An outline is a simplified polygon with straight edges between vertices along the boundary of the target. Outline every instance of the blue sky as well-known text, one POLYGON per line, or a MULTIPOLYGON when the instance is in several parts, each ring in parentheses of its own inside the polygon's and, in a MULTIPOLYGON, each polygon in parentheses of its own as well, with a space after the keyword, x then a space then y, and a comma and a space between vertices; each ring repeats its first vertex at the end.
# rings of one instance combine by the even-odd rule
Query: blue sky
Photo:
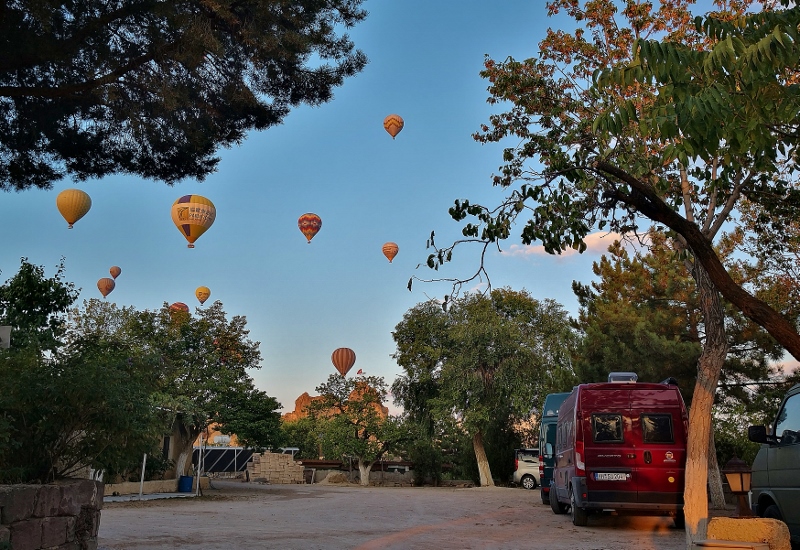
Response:
MULTIPOLYGON (((61 256, 65 257, 66 278, 82 289, 79 300, 101 297, 95 283, 115 264, 123 269, 108 300, 142 309, 155 309, 178 300, 199 308, 194 292, 200 284, 212 289, 209 303, 220 299, 229 315, 246 315, 251 339, 261 342, 262 368, 252 373, 257 386, 279 400, 287 413, 302 392, 312 393, 334 370, 329 356, 337 347, 351 347, 358 357, 354 368, 392 381, 402 371, 390 357, 395 347, 390 333, 408 309, 422 301, 449 293, 450 285, 415 282, 412 293, 405 288, 409 277, 464 277, 477 267, 477 250, 461 249, 454 263, 437 273, 417 265, 427 258, 426 239, 435 230, 437 243, 444 246, 460 236, 460 224, 449 218, 447 210, 459 197, 494 205, 503 194, 489 182, 501 159, 500 147, 480 145, 470 137, 494 110, 486 103, 488 83, 479 77, 485 53, 496 59, 533 57, 548 26, 558 26, 559 20, 547 18, 543 2, 516 0, 433 2, 420 0, 367 0, 368 18, 349 34, 371 60, 364 71, 336 90, 334 100, 320 107, 293 110, 282 126, 251 135, 240 147, 222 151, 218 171, 203 182, 185 181, 173 186, 123 175, 81 183, 63 181, 52 190, 4 194, 0 200, 0 266, 2 281, 16 273, 22 256, 53 274, 61 256), (172 203, 186 193, 206 196, 217 206, 215 224, 190 248, 169 217, 172 203), (92 196, 91 211, 70 230, 54 205, 58 192, 77 186, 92 196), (308 211, 321 216, 323 227, 309 245, 298 229, 297 218, 308 211), (394 112, 403 117, 406 126, 394 141, 382 128, 383 117, 394 112), (386 241, 395 241, 401 249, 391 265, 380 252, 386 241)), ((578 313, 570 282, 592 280, 591 264, 612 241, 608 236, 583 255, 547 256, 538 247, 522 247, 517 237, 504 244, 505 254, 491 253, 487 265, 494 287, 526 288, 535 298, 553 298, 573 314, 578 313)))

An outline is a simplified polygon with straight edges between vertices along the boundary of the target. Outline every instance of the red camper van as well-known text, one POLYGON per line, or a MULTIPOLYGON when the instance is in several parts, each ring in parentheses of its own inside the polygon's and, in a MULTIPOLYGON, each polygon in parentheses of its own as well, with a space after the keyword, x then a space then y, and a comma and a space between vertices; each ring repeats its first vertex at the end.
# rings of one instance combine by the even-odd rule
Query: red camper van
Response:
POLYGON ((610 373, 608 383, 589 383, 576 386, 560 408, 557 423, 555 464, 549 502, 554 513, 561 514, 570 509, 573 523, 578 526, 586 526, 589 513, 603 511, 627 512, 644 515, 672 515, 677 528, 684 527, 683 499, 688 417, 684 401, 673 379, 660 383, 638 383, 635 373, 610 373))

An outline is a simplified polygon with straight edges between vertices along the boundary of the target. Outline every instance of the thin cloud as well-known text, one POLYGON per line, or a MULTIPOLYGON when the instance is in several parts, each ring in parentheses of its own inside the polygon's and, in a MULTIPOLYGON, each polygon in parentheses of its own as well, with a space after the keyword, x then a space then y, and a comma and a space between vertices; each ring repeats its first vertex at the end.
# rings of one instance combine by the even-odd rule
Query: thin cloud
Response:
MULTIPOLYGON (((620 235, 615 233, 601 232, 597 232, 586 236, 584 240, 587 246, 587 252, 602 254, 607 252, 609 246, 616 240, 620 239, 620 235)), ((526 245, 512 244, 509 248, 502 251, 501 254, 511 256, 525 257, 532 256, 552 256, 544 250, 543 245, 526 245)), ((571 248, 564 251, 558 256, 565 257, 578 254, 578 251, 571 248)))

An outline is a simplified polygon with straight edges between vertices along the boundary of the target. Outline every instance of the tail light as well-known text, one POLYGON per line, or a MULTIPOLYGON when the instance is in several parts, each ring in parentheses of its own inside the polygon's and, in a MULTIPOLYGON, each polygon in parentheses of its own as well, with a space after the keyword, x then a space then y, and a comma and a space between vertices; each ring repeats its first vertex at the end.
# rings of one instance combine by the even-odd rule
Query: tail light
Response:
POLYGON ((540 476, 540 480, 544 475, 544 464, 541 458, 538 467, 538 468, 540 476))
POLYGON ((576 441, 575 446, 575 459, 576 475, 580 476, 584 476, 585 474, 584 449, 584 445, 583 441, 576 441))
POLYGON ((518 458, 515 457, 514 464, 514 471, 517 471, 518 469, 518 458))

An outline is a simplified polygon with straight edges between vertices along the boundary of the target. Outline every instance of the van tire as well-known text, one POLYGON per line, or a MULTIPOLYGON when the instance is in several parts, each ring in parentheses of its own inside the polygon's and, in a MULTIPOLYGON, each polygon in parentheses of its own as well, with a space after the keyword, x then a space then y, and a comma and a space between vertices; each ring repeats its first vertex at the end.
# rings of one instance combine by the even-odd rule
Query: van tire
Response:
POLYGON ((555 487, 551 485, 549 503, 553 512, 556 514, 562 514, 566 513, 566 505, 562 504, 558 501, 558 497, 555 491, 555 487))
POLYGON ((777 505, 773 504, 767 507, 764 511, 763 516, 765 518, 777 519, 778 520, 783 521, 782 515, 777 505))
POLYGON ((673 519, 674 523, 676 529, 685 529, 685 514, 683 510, 679 510, 675 515, 673 519))
POLYGON ((585 509, 581 508, 577 505, 577 499, 575 494, 575 490, 573 487, 570 491, 570 507, 571 511, 572 523, 576 526, 586 526, 588 523, 588 513, 585 509))
POLYGON ((529 490, 537 489, 537 484, 536 479, 531 475, 527 474, 522 477, 521 482, 522 487, 529 490))

